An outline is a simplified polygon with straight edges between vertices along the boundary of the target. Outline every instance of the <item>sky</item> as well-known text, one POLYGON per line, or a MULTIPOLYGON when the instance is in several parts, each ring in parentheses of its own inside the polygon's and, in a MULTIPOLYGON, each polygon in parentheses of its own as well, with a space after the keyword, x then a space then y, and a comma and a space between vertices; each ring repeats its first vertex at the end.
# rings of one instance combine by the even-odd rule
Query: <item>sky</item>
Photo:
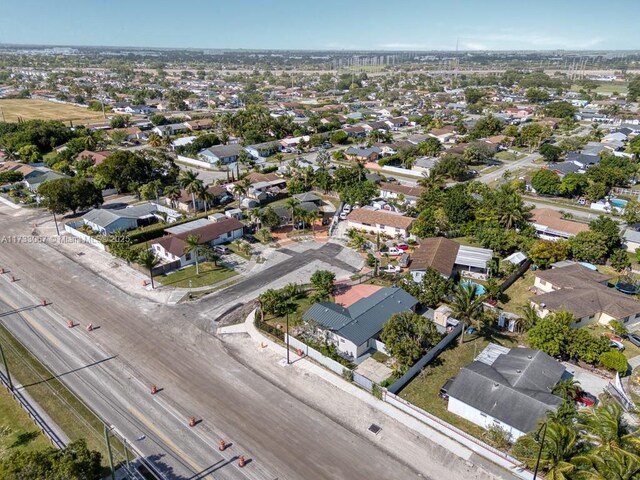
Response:
POLYGON ((0 5, 0 44, 84 45, 189 48, 316 50, 456 50, 456 42, 461 50, 640 50, 640 0, 427 0, 158 0, 1 0, 0 5))

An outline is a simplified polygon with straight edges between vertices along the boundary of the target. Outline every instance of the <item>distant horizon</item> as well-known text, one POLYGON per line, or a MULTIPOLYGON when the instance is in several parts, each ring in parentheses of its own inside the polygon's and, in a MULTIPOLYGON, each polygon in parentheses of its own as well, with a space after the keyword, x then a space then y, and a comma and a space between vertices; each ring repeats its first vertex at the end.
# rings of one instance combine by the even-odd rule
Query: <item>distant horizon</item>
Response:
POLYGON ((358 49, 314 48, 254 48, 232 47, 191 47, 187 46, 181 47, 171 47, 146 45, 142 46, 126 45, 73 44, 39 43, 14 43, 0 42, 0 47, 14 47, 21 48, 32 47, 55 48, 96 48, 115 49, 152 50, 206 50, 258 52, 323 52, 340 53, 359 52, 372 53, 379 52, 402 53, 481 53, 485 52, 496 53, 511 53, 516 52, 535 53, 539 52, 544 53, 583 53, 587 52, 602 53, 622 52, 627 53, 640 53, 640 48, 634 49, 561 49, 555 48, 541 49, 489 49, 485 50, 441 49, 422 50, 416 49, 358 49))
POLYGON ((432 0, 404 0, 393 6, 383 0, 279 0, 269 3, 257 0, 237 0, 233 2, 193 0, 187 5, 178 5, 168 0, 140 0, 132 4, 125 0, 111 0, 107 2, 89 2, 85 0, 65 0, 63 9, 59 3, 42 0, 22 0, 2 6, 3 20, 0 24, 0 44, 22 45, 168 49, 344 51, 468 52, 475 51, 633 51, 640 48, 640 30, 635 27, 640 14, 640 2, 633 0, 608 0, 605 15, 600 0, 538 0, 534 2, 514 2, 510 0, 451 0, 445 3, 432 0))

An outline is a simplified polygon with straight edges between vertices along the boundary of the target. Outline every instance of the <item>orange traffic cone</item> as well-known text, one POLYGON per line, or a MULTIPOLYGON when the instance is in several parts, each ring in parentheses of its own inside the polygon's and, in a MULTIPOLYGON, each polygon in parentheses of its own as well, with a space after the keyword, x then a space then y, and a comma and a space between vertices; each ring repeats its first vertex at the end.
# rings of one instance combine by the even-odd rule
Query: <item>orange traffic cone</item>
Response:
POLYGON ((302 356, 303 354, 303 352, 301 348, 298 348, 297 351, 298 356, 302 356))
POLYGON ((224 440, 220 440, 219 445, 219 449, 220 451, 224 451, 226 449, 226 445, 224 440))
POLYGON ((68 326, 69 328, 73 328, 74 327, 74 323, 73 320, 69 320, 68 322, 68 326))
POLYGON ((43 298, 42 301, 42 306, 47 306, 48 304, 47 300, 43 298))
POLYGON ((190 418, 189 416, 189 421, 188 423, 190 427, 194 427, 196 424, 196 418, 192 416, 190 418))
POLYGON ((93 330, 93 326, 92 323, 89 323, 86 328, 87 330, 87 331, 91 332, 93 330))
POLYGON ((12 275, 11 278, 11 282, 15 282, 16 280, 15 276, 12 275))
POLYGON ((238 466, 241 467, 241 468, 245 466, 245 460, 244 456, 241 456, 239 457, 238 466))
POLYGON ((157 393, 157 386, 154 384, 152 384, 151 387, 151 394, 154 395, 157 393))

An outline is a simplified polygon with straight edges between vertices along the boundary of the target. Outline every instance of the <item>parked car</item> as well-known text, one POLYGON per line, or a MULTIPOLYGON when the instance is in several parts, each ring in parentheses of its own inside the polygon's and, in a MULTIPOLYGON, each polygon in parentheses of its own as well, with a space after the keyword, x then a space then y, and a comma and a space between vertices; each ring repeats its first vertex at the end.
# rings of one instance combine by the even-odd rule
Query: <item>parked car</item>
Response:
POLYGON ((634 345, 640 347, 640 335, 634 334, 628 334, 626 338, 630 342, 634 345))
POLYGON ((399 266, 403 268, 407 268, 409 265, 411 261, 410 255, 408 253, 404 253, 400 258, 398 261, 399 266))
POLYGON ((402 269, 398 266, 394 265, 388 265, 383 268, 380 270, 384 273, 399 273, 401 270, 402 269))
POLYGON ((449 397, 448 390, 452 384, 454 380, 454 378, 449 378, 441 388, 439 391, 439 396, 444 399, 447 400, 449 397))
POLYGON ((396 247, 392 246, 393 247, 389 247, 386 253, 390 254, 388 255, 396 256, 404 254, 404 251, 396 247))
POLYGON ((352 208, 350 204, 345 204, 343 207, 342 212, 344 213, 348 213, 350 212, 352 208))
POLYGON ((347 218, 347 213, 343 211, 344 212, 341 212, 339 216, 340 220, 346 220, 347 218))
POLYGON ((224 195, 219 199, 219 203, 222 205, 224 205, 232 202, 233 201, 233 197, 229 195, 224 195))
POLYGON ((589 393, 582 390, 579 390, 576 395, 575 400, 577 403, 587 407, 590 407, 596 405, 598 401, 596 397, 589 393))
POLYGON ((402 249, 400 250, 407 251, 409 249, 409 245, 405 243, 399 243, 397 246, 397 248, 402 249))
POLYGON ((625 350, 625 349, 624 345, 620 342, 613 340, 612 339, 609 347, 615 349, 619 350, 621 352, 625 350))
POLYGON ((230 249, 227 247, 223 245, 216 245, 218 246, 214 246, 213 249, 216 253, 223 255, 225 255, 231 253, 230 249))
POLYGON ((390 177, 386 177, 387 182, 392 183, 397 181, 398 180, 394 177, 392 177, 388 176, 390 177))

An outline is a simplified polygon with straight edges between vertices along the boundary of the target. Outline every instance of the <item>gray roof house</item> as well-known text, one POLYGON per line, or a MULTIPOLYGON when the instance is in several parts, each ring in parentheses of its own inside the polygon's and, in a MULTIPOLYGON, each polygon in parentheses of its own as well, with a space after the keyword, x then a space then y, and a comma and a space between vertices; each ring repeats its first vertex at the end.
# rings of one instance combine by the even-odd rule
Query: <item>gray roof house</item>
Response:
POLYGON ((303 316, 303 320, 308 323, 313 323, 325 340, 335 345, 340 355, 350 359, 357 359, 370 349, 371 340, 375 340, 386 323, 392 315, 402 312, 413 311, 419 301, 401 288, 382 288, 369 296, 359 300, 347 308, 330 302, 322 302, 314 304, 303 316))
POLYGON ((91 210, 81 217, 82 222, 96 232, 104 235, 119 231, 125 231, 134 229, 140 226, 146 225, 154 223, 158 220, 159 216, 157 215, 158 209, 157 205, 150 203, 145 203, 140 205, 119 209, 111 209, 97 208, 91 210))
POLYGON ((31 191, 36 192, 41 184, 47 181, 52 180, 64 178, 68 178, 67 175, 62 174, 54 171, 48 171, 39 175, 30 177, 23 180, 26 187, 31 191))
POLYGON ((237 144, 231 144, 227 145, 216 145, 203 150, 198 153, 198 158, 212 164, 226 164, 235 162, 242 151, 245 151, 241 145, 237 144))
POLYGON ((540 419, 550 410, 556 410, 563 400, 558 396, 551 394, 552 390, 565 374, 564 366, 542 351, 525 348, 508 349, 491 343, 472 363, 462 368, 448 390, 448 410, 484 428, 497 426, 509 433, 514 440, 536 428, 540 419))

